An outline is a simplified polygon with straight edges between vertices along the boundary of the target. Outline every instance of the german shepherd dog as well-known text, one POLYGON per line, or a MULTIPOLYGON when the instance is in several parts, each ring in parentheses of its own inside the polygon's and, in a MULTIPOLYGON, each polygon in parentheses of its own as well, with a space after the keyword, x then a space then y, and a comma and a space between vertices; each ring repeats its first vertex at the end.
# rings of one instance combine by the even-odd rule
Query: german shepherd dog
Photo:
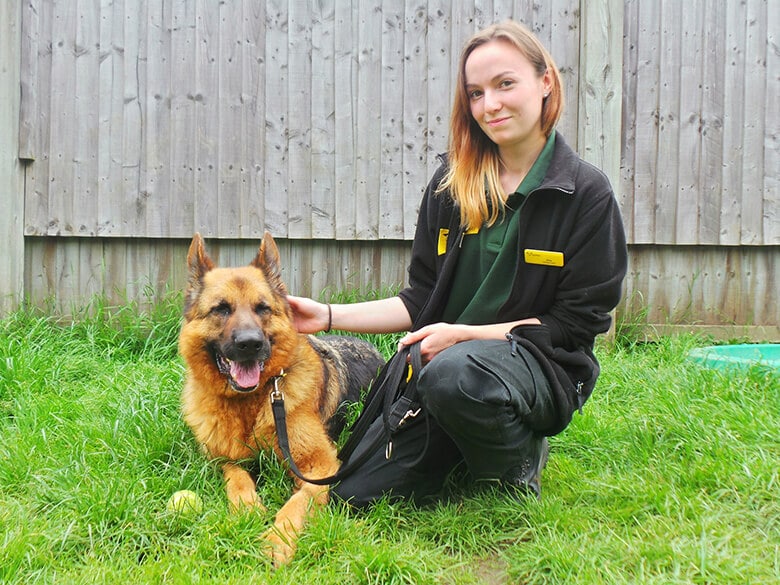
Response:
MULTIPOLYGON (((281 458, 270 401, 275 385, 283 392, 291 454, 304 476, 318 479, 334 474, 339 466, 334 440, 343 426, 343 404, 359 399, 361 390, 367 387, 384 361, 375 347, 366 341, 344 336, 310 336, 297 333, 281 276, 279 252, 271 234, 265 233, 255 259, 246 267, 218 268, 206 253, 201 235, 194 234, 188 253, 189 280, 185 296, 184 319, 178 347, 187 368, 182 398, 183 417, 208 457, 221 462, 230 509, 265 509, 259 500, 253 476, 241 464, 256 458, 258 450, 273 450, 281 458)), ((274 525, 264 535, 269 556, 276 566, 290 562, 296 548, 296 539, 312 510, 329 502, 327 488, 295 479, 295 492, 276 514, 274 525)))

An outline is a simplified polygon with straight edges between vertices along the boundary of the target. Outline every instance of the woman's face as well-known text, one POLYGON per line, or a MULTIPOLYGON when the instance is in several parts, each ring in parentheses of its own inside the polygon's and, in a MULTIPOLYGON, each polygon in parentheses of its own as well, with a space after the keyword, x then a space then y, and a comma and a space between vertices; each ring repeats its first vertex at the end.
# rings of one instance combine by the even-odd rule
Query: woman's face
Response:
POLYGON ((551 85, 549 72, 539 77, 528 59, 514 46, 504 40, 493 40, 479 46, 468 56, 464 67, 466 87, 472 116, 486 135, 502 149, 534 145, 544 137, 541 127, 541 116, 543 99, 550 90, 551 85))

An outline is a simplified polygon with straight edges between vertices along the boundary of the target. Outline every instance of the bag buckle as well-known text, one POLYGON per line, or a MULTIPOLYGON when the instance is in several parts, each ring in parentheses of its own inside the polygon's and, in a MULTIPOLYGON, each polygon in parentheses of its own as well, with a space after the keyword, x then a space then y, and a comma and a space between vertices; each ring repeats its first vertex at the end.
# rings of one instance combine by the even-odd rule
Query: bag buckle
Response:
MULTIPOLYGON (((421 408, 417 408, 416 410, 411 409, 407 410, 400 420, 396 428, 397 429, 401 427, 407 420, 417 417, 421 413, 421 408)), ((393 443, 391 439, 387 442, 385 454, 386 460, 390 460, 392 456, 393 448, 393 443)))
POLYGON ((396 427, 399 428, 409 419, 414 418, 421 412, 421 408, 417 408, 416 410, 409 409, 403 416, 396 427))

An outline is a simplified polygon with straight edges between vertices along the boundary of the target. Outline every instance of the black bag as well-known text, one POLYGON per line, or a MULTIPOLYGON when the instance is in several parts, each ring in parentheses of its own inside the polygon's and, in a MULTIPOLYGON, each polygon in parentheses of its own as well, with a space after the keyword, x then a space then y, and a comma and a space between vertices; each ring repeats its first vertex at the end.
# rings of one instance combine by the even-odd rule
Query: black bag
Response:
MULTIPOLYGON (((366 398, 364 407, 358 418, 349 429, 349 437, 338 453, 338 458, 344 463, 336 474, 323 478, 308 478, 301 473, 291 456, 285 416, 283 395, 276 387, 270 395, 280 449, 291 471, 303 481, 318 485, 327 485, 335 483, 351 474, 367 460, 384 442, 386 446, 385 450, 388 460, 392 455, 392 437, 396 430, 410 419, 419 415, 422 411, 417 399, 417 378, 422 365, 420 350, 420 343, 404 346, 381 368, 366 398), (351 455, 364 437, 369 427, 379 417, 380 409, 383 420, 383 433, 377 434, 369 448, 365 449, 362 455, 354 460, 350 461, 351 455)), ((419 458, 409 466, 417 464, 423 457, 427 448, 427 438, 426 444, 419 458)))

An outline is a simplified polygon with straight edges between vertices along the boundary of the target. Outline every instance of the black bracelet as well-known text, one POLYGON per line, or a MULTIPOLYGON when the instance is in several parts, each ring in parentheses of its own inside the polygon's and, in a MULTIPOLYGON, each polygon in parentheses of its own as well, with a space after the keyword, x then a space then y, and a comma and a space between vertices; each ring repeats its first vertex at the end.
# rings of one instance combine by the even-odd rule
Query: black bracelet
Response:
POLYGON ((323 331, 328 334, 331 330, 332 326, 332 308, 330 304, 327 304, 328 310, 328 323, 327 328, 323 331))

